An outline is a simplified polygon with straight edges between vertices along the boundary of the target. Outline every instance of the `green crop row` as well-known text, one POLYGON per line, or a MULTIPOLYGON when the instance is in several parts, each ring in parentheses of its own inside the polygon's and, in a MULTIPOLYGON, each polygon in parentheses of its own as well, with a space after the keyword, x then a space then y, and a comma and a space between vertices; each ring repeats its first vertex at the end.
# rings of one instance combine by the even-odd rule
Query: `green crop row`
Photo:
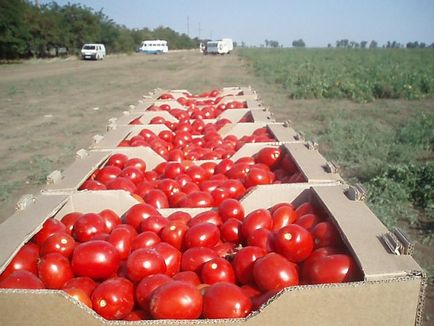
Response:
POLYGON ((248 59, 256 74, 267 81, 281 85, 287 90, 291 98, 300 99, 323 98, 345 98, 360 102, 368 102, 378 98, 391 98, 418 99, 434 96, 434 50, 430 49, 246 49, 239 50, 240 55, 248 59))

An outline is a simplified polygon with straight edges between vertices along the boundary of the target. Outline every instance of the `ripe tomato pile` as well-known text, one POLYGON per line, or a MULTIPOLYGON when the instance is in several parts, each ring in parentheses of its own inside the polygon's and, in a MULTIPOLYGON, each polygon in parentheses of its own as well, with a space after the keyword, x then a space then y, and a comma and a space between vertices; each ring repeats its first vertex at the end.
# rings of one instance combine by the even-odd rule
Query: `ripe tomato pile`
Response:
POLYGON ((26 244, 22 247, 0 277, 0 288, 39 289, 61 289, 107 319, 114 320, 227 318, 241 318, 251 313, 282 289, 302 284, 338 283, 351 281, 359 279, 359 272, 353 259, 348 253, 336 228, 322 211, 308 201, 297 206, 287 203, 280 203, 268 209, 257 209, 247 214, 238 200, 230 198, 223 200, 215 210, 205 211, 192 217, 187 211, 178 211, 164 218, 155 207, 145 203, 140 203, 133 206, 120 217, 114 211, 107 209, 97 213, 70 212, 59 220, 52 218, 47 220, 40 231, 26 244))
POLYGON ((196 120, 192 125, 188 122, 177 124, 176 131, 163 130, 156 135, 152 130, 146 129, 141 130, 138 134, 128 139, 123 140, 118 146, 121 147, 150 147, 167 161, 194 160, 216 160, 230 157, 246 143, 253 143, 276 142, 274 136, 269 132, 267 128, 258 128, 250 135, 239 138, 234 135, 230 135, 223 137, 218 133, 215 124, 200 125, 194 124, 202 120, 196 120))
POLYGON ((156 208, 177 208, 181 207, 192 208, 217 206, 226 198, 240 199, 252 188, 258 185, 303 182, 304 178, 293 163, 289 155, 280 148, 264 147, 253 157, 244 157, 234 162, 227 158, 218 162, 205 162, 199 165, 186 165, 179 156, 179 162, 163 162, 150 171, 146 171, 146 162, 138 157, 130 159, 124 154, 115 154, 110 157, 104 167, 94 172, 92 176, 81 185, 80 190, 125 190, 147 203, 156 208))

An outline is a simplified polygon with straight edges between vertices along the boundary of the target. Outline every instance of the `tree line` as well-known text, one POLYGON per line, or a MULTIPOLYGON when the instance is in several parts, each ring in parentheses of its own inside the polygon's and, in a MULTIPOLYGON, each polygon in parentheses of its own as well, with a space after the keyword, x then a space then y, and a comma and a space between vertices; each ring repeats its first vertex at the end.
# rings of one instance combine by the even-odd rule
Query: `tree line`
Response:
POLYGON ((178 33, 167 27, 159 27, 152 30, 147 28, 139 29, 131 29, 116 23, 102 12, 79 4, 68 4, 60 7, 55 1, 45 5, 37 6, 25 0, 0 0, 0 59, 12 59, 30 57, 44 57, 65 54, 77 54, 84 43, 104 43, 109 53, 124 52, 133 52, 138 48, 143 40, 150 39, 163 39, 168 42, 170 49, 186 49, 198 47, 200 40, 191 38, 185 34, 178 33))

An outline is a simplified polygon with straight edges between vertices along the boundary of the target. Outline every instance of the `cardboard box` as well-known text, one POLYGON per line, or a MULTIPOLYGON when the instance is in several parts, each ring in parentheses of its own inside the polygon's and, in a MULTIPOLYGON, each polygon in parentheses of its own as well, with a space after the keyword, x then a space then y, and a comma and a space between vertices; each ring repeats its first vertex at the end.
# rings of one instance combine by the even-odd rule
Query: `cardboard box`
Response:
MULTIPOLYGON (((389 232, 363 202, 349 199, 346 195, 347 189, 343 186, 320 186, 294 185, 282 191, 262 191, 252 192, 242 201, 247 212, 259 207, 269 207, 281 201, 298 203, 305 200, 315 201, 325 210, 337 227, 344 241, 363 272, 363 280, 351 283, 297 286, 285 289, 272 299, 258 312, 253 313, 245 319, 205 320, 189 321, 171 321, 167 320, 135 322, 130 325, 183 325, 188 324, 240 326, 281 325, 417 325, 421 323, 425 277, 419 265, 408 255, 396 255, 388 252, 380 239, 389 232)), ((77 193, 69 196, 56 195, 48 196, 39 196, 26 209, 19 211, 0 225, 0 272, 4 270, 8 263, 23 244, 29 240, 42 226, 45 220, 50 217, 61 218, 70 211, 96 212, 109 207, 120 215, 137 202, 123 191, 77 193)), ((128 322, 107 321, 85 306, 72 300, 63 291, 49 290, 14 290, 0 289, 0 325, 129 325, 128 322)))
MULTIPOLYGON (((229 135, 234 135, 238 137, 247 136, 252 134, 257 128, 267 127, 271 134, 275 136, 276 142, 292 142, 303 141, 303 136, 292 128, 283 123, 253 122, 255 123, 241 123, 227 124, 220 130, 217 132, 223 137, 229 135)), ((157 134, 164 130, 170 130, 166 125, 149 124, 145 125, 125 125, 113 126, 114 129, 112 129, 103 136, 95 138, 95 142, 90 147, 94 149, 107 148, 116 148, 122 140, 130 139, 139 134, 141 130, 148 129, 157 134)), ((202 137, 200 135, 193 137, 202 137)))

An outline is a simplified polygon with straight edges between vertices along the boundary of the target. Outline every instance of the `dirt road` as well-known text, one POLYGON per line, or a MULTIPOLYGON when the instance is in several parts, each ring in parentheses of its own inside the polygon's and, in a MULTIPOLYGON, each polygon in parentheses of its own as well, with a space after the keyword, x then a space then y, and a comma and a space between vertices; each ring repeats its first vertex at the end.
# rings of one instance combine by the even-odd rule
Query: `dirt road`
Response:
POLYGON ((21 64, 0 66, 0 138, 0 204, 2 208, 0 214, 0 222, 12 213, 16 202, 22 194, 36 192, 44 182, 46 175, 55 169, 62 168, 72 161, 75 151, 89 146, 93 135, 104 132, 109 117, 120 116, 129 104, 135 104, 142 96, 157 87, 172 89, 184 88, 197 92, 225 85, 246 85, 249 81, 249 76, 236 56, 204 56, 197 52, 188 51, 156 56, 137 55, 109 56, 103 61, 81 61, 76 59, 32 61, 21 64))

